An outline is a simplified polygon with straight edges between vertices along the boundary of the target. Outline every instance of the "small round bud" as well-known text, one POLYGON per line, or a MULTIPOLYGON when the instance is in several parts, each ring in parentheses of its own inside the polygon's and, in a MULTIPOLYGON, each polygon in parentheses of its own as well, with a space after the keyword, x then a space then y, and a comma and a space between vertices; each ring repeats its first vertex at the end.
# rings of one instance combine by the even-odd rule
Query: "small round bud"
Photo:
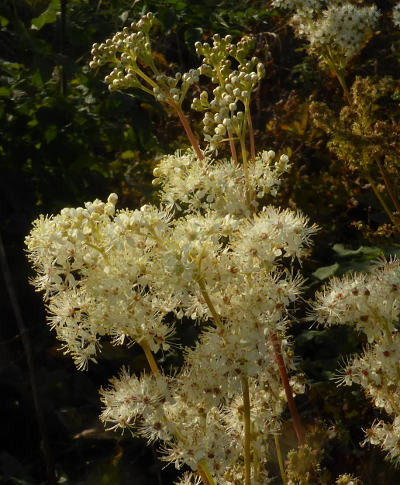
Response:
POLYGON ((115 206, 117 203, 118 199, 118 195, 116 193, 112 193, 108 196, 107 201, 107 202, 115 206))

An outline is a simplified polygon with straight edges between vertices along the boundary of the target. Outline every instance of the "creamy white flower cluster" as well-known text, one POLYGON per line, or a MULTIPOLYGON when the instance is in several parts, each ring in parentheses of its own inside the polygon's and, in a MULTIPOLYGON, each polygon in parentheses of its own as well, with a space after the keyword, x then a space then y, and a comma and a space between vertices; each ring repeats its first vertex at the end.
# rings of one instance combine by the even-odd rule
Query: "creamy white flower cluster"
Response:
MULTIPOLYGON (((230 214, 240 218, 249 214, 250 209, 244 202, 244 176, 242 167, 237 164, 232 160, 221 161, 217 164, 209 157, 204 160, 202 164, 197 163, 195 155, 192 151, 165 156, 154 170, 154 177, 153 184, 157 185, 161 184, 160 198, 163 205, 169 210, 175 209, 188 211, 205 210, 211 210, 222 216, 230 214)), ((268 195, 276 196, 281 180, 281 176, 290 167, 288 157, 284 155, 277 157, 273 150, 261 152, 253 162, 249 162, 249 179, 254 195, 253 208, 258 207, 260 199, 268 195)))
POLYGON ((361 385, 376 407, 384 409, 388 415, 393 417, 393 422, 388 424, 382 421, 374 425, 366 433, 366 441, 375 444, 380 444, 392 458, 400 456, 399 446, 392 448, 393 443, 397 443, 400 439, 399 423, 400 415, 400 349, 399 319, 400 311, 400 263, 397 259, 378 264, 369 274, 359 274, 341 279, 334 279, 322 293, 318 294, 315 308, 318 321, 327 325, 340 324, 352 325, 367 336, 368 344, 362 355, 351 360, 341 372, 337 379, 338 384, 352 385, 354 383, 361 385))
POLYGON ((329 59, 343 68, 356 53, 361 49, 376 26, 380 13, 375 5, 367 6, 362 6, 348 2, 328 2, 325 7, 325 2, 313 1, 292 1, 276 0, 272 3, 278 7, 290 8, 296 12, 292 18, 292 23, 298 35, 307 39, 310 44, 310 52, 319 56, 323 60, 329 59))
MULTIPOLYGON (((290 347, 285 337, 289 309, 300 292, 302 280, 282 267, 283 259, 303 258, 316 227, 307 227, 307 219, 293 212, 268 206, 247 218, 243 177, 232 163, 229 170, 235 170, 236 205, 222 194, 222 189, 213 180, 227 176, 228 161, 221 165, 221 172, 209 160, 206 164, 189 152, 161 160, 160 169, 164 189, 163 200, 174 201, 175 196, 188 204, 188 213, 174 220, 167 209, 148 205, 134 211, 127 210, 115 211, 116 195, 111 193, 106 203, 97 200, 77 209, 64 209, 58 216, 38 218, 26 240, 29 256, 38 273, 34 282, 38 290, 44 291, 49 313, 49 323, 81 369, 86 368, 89 359, 94 360, 103 340, 108 337, 116 344, 135 342, 155 353, 168 349, 174 328, 169 314, 214 323, 204 328, 196 345, 186 350, 182 370, 172 378, 160 374, 131 376, 126 369, 112 383, 112 387, 102 391, 105 408, 101 417, 113 428, 133 428, 150 441, 163 441, 164 458, 179 468, 185 463, 194 470, 203 462, 220 483, 232 483, 228 477, 238 477, 236 469, 242 453, 243 419, 242 378, 249 379, 253 448, 259 457, 266 457, 268 433, 277 431, 285 399, 281 386, 270 335, 277 334, 282 337, 282 355, 288 369, 294 369, 290 347), (180 192, 169 197, 167 188, 176 191, 183 181, 175 175, 182 167, 191 173, 193 188, 198 175, 205 205, 195 206, 193 189, 187 199, 180 192)), ((255 191, 266 192, 278 183, 277 175, 286 168, 286 157, 273 162, 273 152, 265 152, 259 156, 251 177, 255 191)))
MULTIPOLYGON (((132 375, 126 368, 101 391, 104 409, 101 417, 111 429, 130 429, 150 441, 161 441, 164 459, 179 468, 185 465, 213 476, 207 483, 234 484, 245 481, 243 461, 244 437, 251 442, 253 484, 267 483, 265 468, 269 435, 279 430, 280 418, 286 399, 292 398, 283 368, 292 373, 295 369, 291 347, 287 334, 289 311, 301 291, 302 278, 295 274, 291 262, 304 258, 316 229, 301 214, 264 205, 266 195, 276 195, 282 174, 288 170, 289 160, 285 154, 278 158, 273 151, 255 152, 250 113, 250 94, 265 71, 256 58, 246 59, 255 41, 248 36, 233 45, 230 37, 213 36, 213 45, 197 44, 197 52, 205 58, 201 68, 172 78, 159 73, 152 60, 149 33, 155 17, 149 14, 104 43, 93 47, 93 69, 109 61, 116 67, 106 79, 112 90, 136 86, 175 107, 194 150, 163 157, 154 172, 154 185, 161 185, 160 206, 146 205, 139 210, 115 210, 117 195, 111 194, 106 203, 97 200, 77 209, 67 208, 54 217, 39 217, 26 240, 29 257, 38 274, 33 282, 39 291, 43 291, 49 314, 48 322, 79 369, 87 369, 89 359, 94 361, 106 338, 119 345, 137 343, 145 353, 153 374, 132 375), (204 93, 193 103, 206 112, 208 154, 227 134, 233 159, 218 161, 202 154, 180 107, 189 86, 198 80, 199 71, 217 84, 210 102, 204 93), (169 350, 174 332, 174 321, 184 318, 202 325, 198 342, 183 351, 183 365, 172 377, 161 373, 156 364, 157 353, 169 350), (240 162, 234 145, 238 140, 240 144, 240 162), (247 133, 250 137, 250 158, 246 146, 247 133), (282 390, 280 372, 284 377, 286 393, 282 390)), ((301 380, 291 377, 293 392, 302 392, 301 380)), ((181 483, 193 483, 193 475, 187 474, 181 483)))

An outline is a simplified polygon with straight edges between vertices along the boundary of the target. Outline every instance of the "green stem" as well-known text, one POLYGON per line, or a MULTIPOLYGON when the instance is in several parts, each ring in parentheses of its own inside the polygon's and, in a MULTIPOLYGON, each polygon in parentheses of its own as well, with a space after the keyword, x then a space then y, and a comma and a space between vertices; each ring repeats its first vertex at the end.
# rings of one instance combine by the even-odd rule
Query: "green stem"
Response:
POLYGON ((242 156, 243 167, 245 182, 245 191, 246 201, 250 208, 251 198, 251 193, 249 179, 248 165, 247 158, 247 152, 246 150, 244 140, 242 135, 239 139, 240 143, 242 156))
POLYGON ((160 374, 160 371, 152 353, 148 344, 147 341, 143 340, 145 341, 139 342, 139 343, 145 354, 148 362, 151 369, 154 374, 160 374))
POLYGON ((242 386, 243 399, 244 413, 244 450, 245 472, 245 485, 251 485, 251 437, 250 428, 251 424, 250 417, 250 399, 249 392, 248 379, 246 376, 242 376, 241 380, 242 386))
POLYGON ((253 128, 249 102, 248 102, 245 107, 245 111, 247 114, 248 134, 249 132, 250 147, 251 159, 254 164, 255 158, 255 147, 254 136, 254 132, 253 128))
MULTIPOLYGON (((135 65, 133 68, 134 71, 144 80, 153 88, 157 88, 159 87, 157 83, 154 81, 141 70, 137 64, 135 64, 135 65)), ((153 94, 153 92, 150 93, 153 94)))
POLYGON ((276 451, 280 470, 281 477, 283 485, 287 485, 287 481, 283 463, 282 455, 280 447, 279 438, 275 433, 274 438, 276 451))
POLYGON ((344 92, 345 97, 348 104, 351 105, 351 98, 349 90, 346 83, 344 75, 344 71, 342 68, 338 67, 330 50, 328 46, 326 50, 326 54, 324 57, 326 61, 331 69, 335 74, 344 92))
POLYGON ((392 188, 385 170, 383 166, 378 158, 375 159, 383 179, 387 190, 392 201, 395 207, 397 212, 400 214, 400 204, 397 198, 394 193, 392 188))
POLYGON ((367 174, 366 176, 369 183, 370 183, 371 187, 373 190, 375 195, 379 201, 384 210, 393 224, 396 228, 398 230, 400 230, 398 223, 396 219, 387 205, 380 193, 373 180, 371 176, 367 174))
POLYGON ((234 161, 237 166, 239 165, 237 153, 233 137, 232 133, 228 130, 229 143, 232 156, 232 157, 234 161))
POLYGON ((217 326, 222 327, 222 323, 221 319, 214 306, 209 296, 207 291, 203 280, 199 278, 198 282, 202 295, 210 311, 217 326))
POLYGON ((85 240, 85 244, 93 249, 97 250, 102 256, 106 263, 109 264, 109 261, 107 255, 106 255, 104 250, 86 241, 85 240))
POLYGON ((204 459, 203 459, 198 462, 198 473, 203 481, 204 485, 216 485, 214 480, 212 476, 204 459))

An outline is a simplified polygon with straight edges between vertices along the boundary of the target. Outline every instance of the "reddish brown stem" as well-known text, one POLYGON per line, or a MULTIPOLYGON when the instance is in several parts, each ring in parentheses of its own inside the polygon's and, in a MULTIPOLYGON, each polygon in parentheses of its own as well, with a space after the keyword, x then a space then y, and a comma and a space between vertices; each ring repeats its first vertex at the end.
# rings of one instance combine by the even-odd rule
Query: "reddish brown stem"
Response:
POLYGON ((287 373, 285 364, 282 356, 281 347, 280 341, 276 334, 270 333, 270 339, 274 349, 275 358, 277 363, 282 382, 285 392, 287 399, 290 412, 293 420, 293 424, 297 437, 299 445, 303 445, 305 442, 305 438, 303 426, 294 401, 293 394, 289 381, 287 373))
POLYGON ((187 136, 190 142, 198 157, 200 161, 204 160, 204 156, 200 149, 197 141, 192 131, 185 115, 182 110, 179 106, 175 106, 178 115, 182 125, 184 128, 187 136))

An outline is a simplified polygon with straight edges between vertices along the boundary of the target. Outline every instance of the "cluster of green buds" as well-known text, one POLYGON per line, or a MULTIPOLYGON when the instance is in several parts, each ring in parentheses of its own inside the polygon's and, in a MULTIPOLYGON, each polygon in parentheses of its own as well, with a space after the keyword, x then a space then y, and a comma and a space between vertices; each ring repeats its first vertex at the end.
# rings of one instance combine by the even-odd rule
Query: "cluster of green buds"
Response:
POLYGON ((152 47, 149 34, 156 20, 152 13, 148 13, 138 21, 118 32, 110 39, 101 44, 94 44, 91 52, 93 57, 89 67, 96 69, 105 64, 113 64, 115 68, 104 78, 111 91, 122 90, 134 88, 144 91, 153 96, 159 101, 174 106, 181 106, 189 87, 200 80, 198 70, 191 69, 188 73, 183 74, 179 73, 172 77, 160 72, 154 62, 152 47))
POLYGON ((198 111, 206 111, 203 119, 205 140, 209 143, 211 148, 215 148, 224 138, 227 133, 230 140, 234 134, 240 140, 244 135, 247 128, 247 122, 249 118, 250 102, 251 93, 265 74, 265 69, 263 65, 255 56, 249 60, 245 58, 254 47, 255 41, 254 37, 245 36, 236 44, 232 44, 232 38, 229 34, 222 39, 217 33, 213 38, 213 45, 197 42, 195 46, 198 54, 204 57, 203 62, 199 69, 200 74, 209 77, 213 83, 218 85, 213 91, 213 99, 209 100, 208 91, 202 91, 199 98, 194 98, 191 107, 198 111), (237 69, 232 69, 232 60, 236 61, 237 69))

